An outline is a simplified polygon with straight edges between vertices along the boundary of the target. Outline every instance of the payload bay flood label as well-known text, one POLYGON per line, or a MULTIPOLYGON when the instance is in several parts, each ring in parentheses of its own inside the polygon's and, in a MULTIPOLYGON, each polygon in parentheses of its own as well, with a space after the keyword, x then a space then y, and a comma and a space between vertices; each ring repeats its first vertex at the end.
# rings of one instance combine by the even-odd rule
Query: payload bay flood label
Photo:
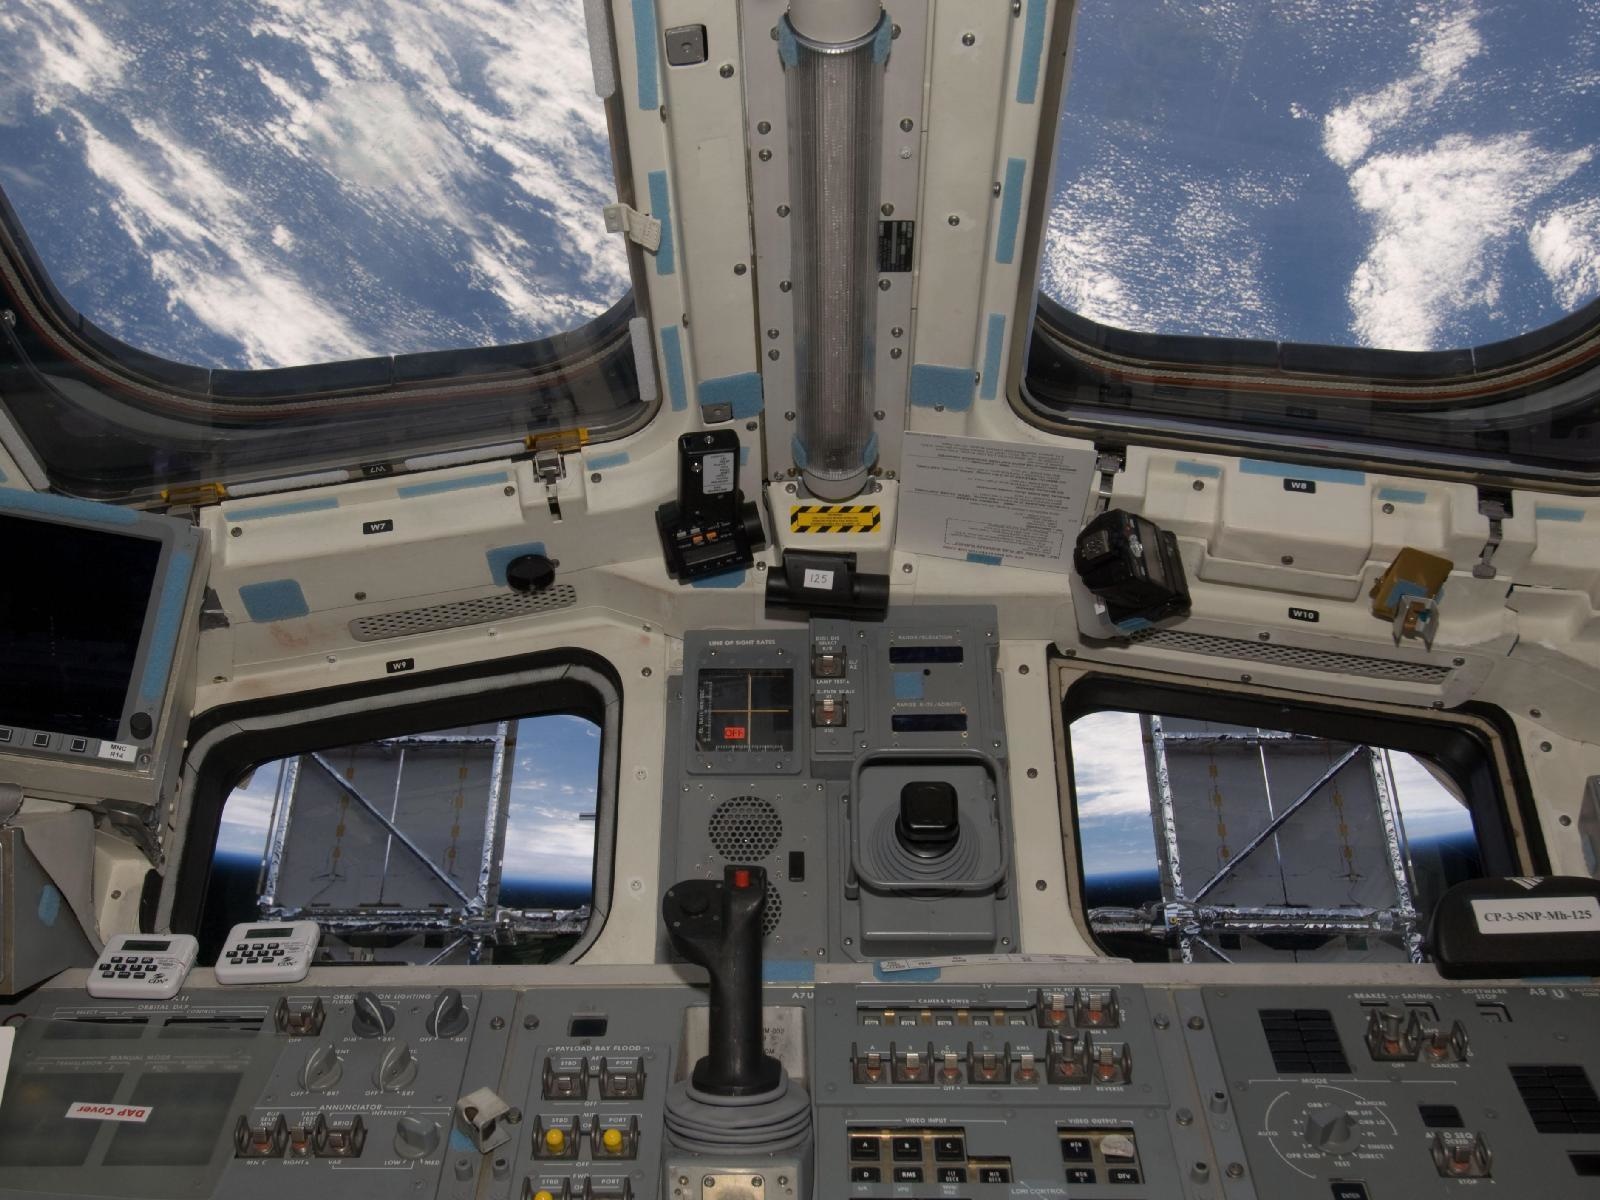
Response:
POLYGON ((881 508, 876 505, 790 505, 790 532, 812 534, 868 534, 881 526, 881 508))
POLYGON ((1572 897, 1552 896, 1526 899, 1475 899, 1471 901, 1479 931, 1485 935, 1504 934, 1539 934, 1600 931, 1600 901, 1590 897, 1572 897))

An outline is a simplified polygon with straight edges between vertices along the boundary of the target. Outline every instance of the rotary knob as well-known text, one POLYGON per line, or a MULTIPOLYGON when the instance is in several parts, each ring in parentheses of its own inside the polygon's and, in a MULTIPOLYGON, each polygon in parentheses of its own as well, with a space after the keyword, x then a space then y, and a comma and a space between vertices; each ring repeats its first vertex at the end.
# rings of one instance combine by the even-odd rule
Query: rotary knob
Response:
POLYGON ((300 1086, 311 1091, 326 1091, 337 1085, 342 1076, 342 1064, 335 1046, 331 1043, 323 1043, 312 1049, 298 1075, 300 1086))
POLYGON ((1355 1119, 1348 1111, 1335 1107, 1309 1109, 1306 1115, 1305 1130, 1306 1141, 1312 1149, 1322 1152, 1337 1152, 1350 1146, 1355 1141, 1355 1119))
POLYGON ((470 1020, 460 992, 457 988, 448 988, 441 992, 434 1000, 430 1011, 425 1021, 427 1032, 432 1036, 442 1038, 454 1038, 464 1032, 470 1020))
POLYGON ((397 1155, 407 1159, 422 1159, 436 1153, 441 1141, 441 1129, 437 1122, 418 1116, 409 1115, 401 1117, 397 1123, 394 1141, 394 1148, 397 1155))
POLYGON ((387 1048, 374 1071, 373 1078, 375 1085, 382 1091, 399 1091, 410 1085, 416 1078, 418 1066, 415 1054, 406 1042, 402 1041, 387 1048))
POLYGON ((353 1003, 352 1027, 357 1036, 365 1038, 379 1037, 388 1033, 395 1023, 395 1012, 393 1008, 382 1003, 376 995, 368 990, 357 994, 353 1003))

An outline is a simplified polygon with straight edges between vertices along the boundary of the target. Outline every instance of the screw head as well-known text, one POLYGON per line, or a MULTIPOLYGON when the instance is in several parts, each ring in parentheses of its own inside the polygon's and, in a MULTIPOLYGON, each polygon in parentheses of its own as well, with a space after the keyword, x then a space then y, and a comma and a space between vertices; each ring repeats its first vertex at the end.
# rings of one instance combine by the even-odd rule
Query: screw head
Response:
POLYGON ((884 217, 892 216, 895 210, 892 203, 885 202, 880 207, 880 212, 884 217))
POLYGON ((948 224, 952 227, 958 227, 960 224, 960 216, 952 214, 947 218, 948 224))
POLYGON ((731 63, 725 63, 719 69, 720 76, 725 79, 732 78, 735 73, 735 69, 731 63))
POLYGON ((795 411, 791 410, 784 413, 784 419, 788 421, 792 421, 796 418, 795 411))
POLYGON ((1384 515, 1392 515, 1395 511, 1395 506, 1391 503, 1384 503, 1381 510, 1384 515))
POLYGON ((772 128, 770 122, 763 120, 758 123, 757 130, 759 134, 764 136, 770 133, 772 128))
POLYGON ((599 483, 603 476, 598 472, 593 472, 590 477, 590 483, 599 483))
POLYGON ((1294 564, 1295 560, 1293 555, 1283 555, 1280 560, 1282 565, 1289 566, 1294 564))
POLYGON ((903 132, 911 132, 914 127, 914 121, 910 118, 903 118, 898 125, 903 132))
POLYGON ((777 361, 781 358, 780 350, 773 348, 768 350, 768 358, 772 361, 777 361))
POLYGON ((904 333, 903 327, 897 326, 891 328, 891 336, 896 339, 903 337, 904 333))
POLYGON ((234 526, 230 530, 230 536, 237 538, 241 536, 243 531, 241 527, 234 526))
POLYGON ((1039 773, 1037 768, 1029 767, 1026 773, 1028 779, 1037 779, 1039 773))
POLYGON ((646 666, 641 669, 641 676, 648 678, 652 676, 653 672, 651 667, 646 666))
POLYGON ((1192 485, 1192 489, 1197 492, 1203 491, 1205 488, 1205 484, 1203 480, 1196 479, 1192 485))
POLYGON ((515 487, 511 485, 506 485, 503 490, 504 495, 508 497, 515 495, 515 487))
POLYGON ((962 40, 962 45, 969 47, 973 46, 977 40, 975 35, 969 32, 963 35, 962 40))
POLYGON ((781 280, 778 286, 781 293, 789 293, 792 289, 792 283, 788 280, 781 280))
POLYGON ((890 351, 891 358, 897 360, 903 356, 903 350, 899 347, 893 347, 890 351))
POLYGON ((881 410, 875 410, 874 415, 874 419, 880 421, 885 420, 885 411, 880 409, 881 410))
POLYGON ((891 280, 885 278, 880 280, 878 285, 880 291, 889 291, 892 285, 891 280))
POLYGON ((790 215, 791 209, 787 204, 781 204, 776 209, 777 215, 781 218, 785 218, 790 215))
POLYGON ((773 154, 771 150, 767 148, 763 148, 758 153, 758 158, 763 162, 767 162, 771 161, 773 154))
POLYGON ((739 263, 734 266, 733 271, 736 276, 743 276, 747 273, 748 269, 747 265, 743 263, 739 263))

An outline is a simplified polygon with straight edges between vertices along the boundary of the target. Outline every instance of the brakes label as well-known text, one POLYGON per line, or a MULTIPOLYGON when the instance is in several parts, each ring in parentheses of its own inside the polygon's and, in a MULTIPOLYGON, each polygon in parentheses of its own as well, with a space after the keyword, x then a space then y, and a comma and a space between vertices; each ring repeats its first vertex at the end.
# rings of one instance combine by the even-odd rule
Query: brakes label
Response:
POLYGON ((790 511, 790 531, 794 533, 817 534, 864 534, 877 530, 881 523, 881 508, 876 505, 792 505, 790 511))

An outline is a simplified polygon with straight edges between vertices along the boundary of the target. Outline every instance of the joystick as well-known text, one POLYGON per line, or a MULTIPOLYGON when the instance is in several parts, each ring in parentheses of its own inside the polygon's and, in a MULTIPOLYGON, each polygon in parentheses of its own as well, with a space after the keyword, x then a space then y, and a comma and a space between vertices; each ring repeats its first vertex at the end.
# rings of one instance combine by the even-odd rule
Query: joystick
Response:
POLYGON ((684 959, 705 968, 711 976, 711 997, 709 1018, 710 1052, 695 1065, 691 1079, 696 1090, 720 1096, 748 1096, 772 1092, 782 1081, 782 1065, 763 1051, 761 979, 761 918, 766 896, 766 873, 762 867, 728 866, 723 881, 688 880, 668 890, 662 908, 672 946, 684 959))
POLYGON ((697 879, 674 884, 663 898, 663 917, 671 944, 681 957, 706 969, 710 977, 709 1052, 697 1061, 689 1077, 670 1086, 664 1107, 667 1147, 663 1165, 667 1181, 686 1171, 698 1176, 779 1172, 793 1179, 798 1200, 810 1197, 810 1166, 813 1144, 811 1104, 807 1091, 790 1077, 781 1062, 764 1052, 760 923, 766 898, 766 872, 759 866, 728 865, 721 881, 697 879))

